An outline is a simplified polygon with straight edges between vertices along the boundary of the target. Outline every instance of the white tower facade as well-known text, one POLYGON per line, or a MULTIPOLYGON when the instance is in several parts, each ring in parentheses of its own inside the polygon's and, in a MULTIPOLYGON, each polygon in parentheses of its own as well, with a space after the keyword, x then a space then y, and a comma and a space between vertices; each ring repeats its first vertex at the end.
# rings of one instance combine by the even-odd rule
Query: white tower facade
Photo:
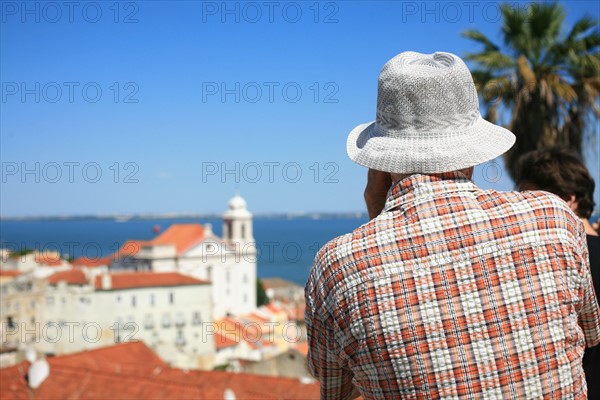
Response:
POLYGON ((252 220, 252 214, 247 209, 246 201, 240 196, 236 195, 228 202, 228 210, 223 215, 223 239, 232 243, 238 243, 243 246, 249 243, 254 243, 252 220))
MULTIPOLYGON (((221 303, 215 306, 215 317, 230 314, 237 315, 251 312, 256 310, 257 248, 253 233, 253 220, 252 215, 247 209, 247 203, 241 196, 237 195, 230 199, 227 210, 223 215, 223 245, 227 248, 226 253, 232 252, 235 257, 227 257, 227 262, 224 267, 225 271, 224 283, 225 293, 221 294, 221 303)), ((214 286, 214 290, 220 289, 214 286)))

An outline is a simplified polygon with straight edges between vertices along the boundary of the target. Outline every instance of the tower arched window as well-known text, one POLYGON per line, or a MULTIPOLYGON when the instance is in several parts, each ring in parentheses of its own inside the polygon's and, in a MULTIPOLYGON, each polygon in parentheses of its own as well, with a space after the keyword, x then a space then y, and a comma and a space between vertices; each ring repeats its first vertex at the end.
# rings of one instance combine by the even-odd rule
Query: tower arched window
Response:
POLYGON ((247 225, 243 224, 241 226, 241 236, 244 240, 246 237, 246 226, 247 225))

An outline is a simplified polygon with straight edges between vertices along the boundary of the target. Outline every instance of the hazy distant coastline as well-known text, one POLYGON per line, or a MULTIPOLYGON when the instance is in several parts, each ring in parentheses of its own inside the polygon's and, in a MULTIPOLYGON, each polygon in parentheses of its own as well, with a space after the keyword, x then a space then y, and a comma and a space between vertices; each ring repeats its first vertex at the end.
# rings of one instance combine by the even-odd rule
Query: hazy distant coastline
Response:
MULTIPOLYGON (((115 220, 120 221, 143 220, 178 219, 187 219, 191 218, 204 219, 217 219, 221 218, 221 214, 174 213, 165 213, 161 214, 118 214, 96 215, 74 215, 36 216, 0 216, 0 221, 51 221, 55 220, 66 221, 71 220, 75 221, 84 220, 115 220)), ((367 212, 351 212, 339 213, 317 212, 308 212, 304 213, 254 213, 254 219, 336 219, 359 218, 367 218, 367 212)))

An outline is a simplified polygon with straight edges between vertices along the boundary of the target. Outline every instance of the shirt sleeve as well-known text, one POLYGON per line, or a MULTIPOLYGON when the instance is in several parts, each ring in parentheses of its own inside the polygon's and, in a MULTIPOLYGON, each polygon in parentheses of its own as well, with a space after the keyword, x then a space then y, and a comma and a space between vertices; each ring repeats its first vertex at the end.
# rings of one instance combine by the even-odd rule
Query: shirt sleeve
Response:
POLYGON ((352 372, 339 364, 339 351, 335 342, 334 324, 324 306, 324 301, 321 297, 323 291, 318 289, 321 283, 319 279, 323 276, 319 273, 321 265, 316 259, 305 289, 306 306, 305 320, 308 342, 308 353, 307 362, 309 371, 320 383, 321 399, 351 399, 355 388, 352 382, 353 376, 352 372))
POLYGON ((578 320, 579 324, 583 330, 587 347, 593 347, 600 343, 600 310, 592 281, 591 272, 589 261, 589 253, 586 240, 585 231, 582 231, 579 236, 578 245, 579 247, 576 252, 576 256, 580 258, 581 272, 581 282, 579 290, 580 306, 578 313, 578 320))

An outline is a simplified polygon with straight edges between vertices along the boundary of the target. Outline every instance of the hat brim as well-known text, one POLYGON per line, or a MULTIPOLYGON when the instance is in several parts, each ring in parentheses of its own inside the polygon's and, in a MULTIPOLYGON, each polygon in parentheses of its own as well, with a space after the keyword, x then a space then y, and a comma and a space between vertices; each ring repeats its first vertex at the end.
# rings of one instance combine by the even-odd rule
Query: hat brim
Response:
POLYGON ((491 123, 480 117, 477 121, 470 126, 458 132, 430 132, 418 134, 400 135, 393 137, 379 128, 375 122, 366 123, 358 126, 351 131, 347 140, 347 153, 351 160, 366 167, 381 171, 401 174, 414 173, 439 173, 464 169, 491 160, 504 153, 512 147, 516 139, 514 134, 506 129, 491 123))

